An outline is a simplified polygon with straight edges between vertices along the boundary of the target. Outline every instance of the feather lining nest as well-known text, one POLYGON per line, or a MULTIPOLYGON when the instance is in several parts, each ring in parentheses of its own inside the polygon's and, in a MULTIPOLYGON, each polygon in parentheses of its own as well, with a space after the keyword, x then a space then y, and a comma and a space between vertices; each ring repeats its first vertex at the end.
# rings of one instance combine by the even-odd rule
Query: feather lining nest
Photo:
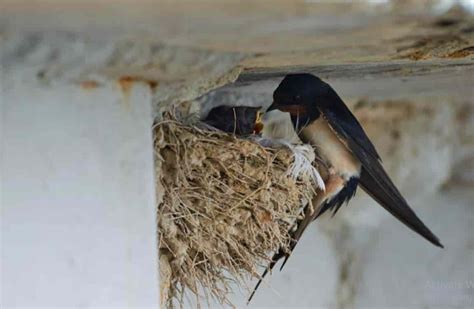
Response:
POLYGON ((173 120, 166 120, 154 125, 155 147, 155 157, 158 199, 159 261, 161 281, 160 292, 162 307, 183 306, 185 295, 194 295, 197 306, 205 299, 208 304, 211 298, 222 304, 231 305, 228 296, 234 283, 249 290, 249 279, 260 277, 258 267, 267 265, 270 260, 268 255, 280 248, 288 249, 291 238, 290 232, 305 206, 309 204, 314 193, 311 174, 296 178, 292 177, 296 155, 287 147, 275 149, 265 148, 253 140, 241 139, 226 133, 205 130, 185 125, 173 120))

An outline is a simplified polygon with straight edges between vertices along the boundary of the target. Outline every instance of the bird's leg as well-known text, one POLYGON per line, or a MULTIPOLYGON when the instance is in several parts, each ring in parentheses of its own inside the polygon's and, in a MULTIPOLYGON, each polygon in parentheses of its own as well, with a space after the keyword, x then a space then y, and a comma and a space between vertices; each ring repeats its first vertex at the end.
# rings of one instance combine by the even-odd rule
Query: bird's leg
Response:
POLYGON ((330 168, 330 173, 328 178, 326 182, 326 190, 324 193, 324 199, 323 197, 324 202, 328 202, 329 201, 341 191, 344 187, 346 181, 340 176, 334 173, 333 173, 330 168))

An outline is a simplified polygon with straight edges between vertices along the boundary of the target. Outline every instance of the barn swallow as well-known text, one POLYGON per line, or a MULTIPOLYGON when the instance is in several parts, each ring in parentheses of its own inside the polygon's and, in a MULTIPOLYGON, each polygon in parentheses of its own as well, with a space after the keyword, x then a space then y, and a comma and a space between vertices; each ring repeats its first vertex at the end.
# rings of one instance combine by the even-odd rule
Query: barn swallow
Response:
MULTIPOLYGON (((298 222, 296 229, 292 236, 292 241, 289 252, 278 251, 273 257, 271 262, 261 277, 262 278, 273 268, 278 260, 285 258, 282 268, 290 255, 308 224, 325 212, 329 210, 335 214, 341 206, 352 198, 359 186, 384 208, 403 223, 436 246, 443 248, 438 238, 428 229, 411 208, 388 176, 381 164, 381 159, 374 146, 358 121, 332 87, 313 74, 288 74, 273 93, 273 103, 266 111, 279 110, 290 114, 293 126, 301 140, 305 143, 311 144, 328 167, 330 171, 325 191, 316 196, 317 204, 313 201, 316 208, 313 212, 306 211, 302 220, 298 222)), ((249 301, 261 282, 260 280, 251 295, 249 301)))
POLYGON ((262 107, 236 106, 230 106, 223 105, 212 108, 206 117, 203 122, 225 132, 232 133, 238 136, 247 136, 251 134, 255 131, 257 124, 258 112, 262 107))

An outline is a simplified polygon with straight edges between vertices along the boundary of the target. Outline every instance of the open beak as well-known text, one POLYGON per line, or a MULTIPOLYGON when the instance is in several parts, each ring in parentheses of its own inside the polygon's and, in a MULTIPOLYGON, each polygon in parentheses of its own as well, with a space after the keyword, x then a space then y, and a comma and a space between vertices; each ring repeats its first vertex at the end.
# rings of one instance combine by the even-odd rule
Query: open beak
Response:
POLYGON ((258 110, 257 115, 254 128, 254 134, 260 134, 262 131, 264 126, 262 118, 263 116, 263 112, 259 111, 258 110))

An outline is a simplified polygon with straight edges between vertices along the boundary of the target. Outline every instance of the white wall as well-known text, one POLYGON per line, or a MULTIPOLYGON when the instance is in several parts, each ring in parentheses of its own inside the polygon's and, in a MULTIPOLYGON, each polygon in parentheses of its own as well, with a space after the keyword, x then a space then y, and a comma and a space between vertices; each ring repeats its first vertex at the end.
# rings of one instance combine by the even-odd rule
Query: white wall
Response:
POLYGON ((127 96, 114 82, 91 89, 69 84, 41 85, 34 81, 8 78, 2 75, 2 121, 1 183, 2 187, 1 214, 1 308, 12 306, 143 306, 158 307, 158 277, 156 265, 156 243, 155 204, 151 126, 151 98, 149 86, 136 84, 127 96))

